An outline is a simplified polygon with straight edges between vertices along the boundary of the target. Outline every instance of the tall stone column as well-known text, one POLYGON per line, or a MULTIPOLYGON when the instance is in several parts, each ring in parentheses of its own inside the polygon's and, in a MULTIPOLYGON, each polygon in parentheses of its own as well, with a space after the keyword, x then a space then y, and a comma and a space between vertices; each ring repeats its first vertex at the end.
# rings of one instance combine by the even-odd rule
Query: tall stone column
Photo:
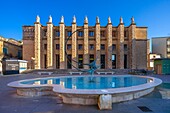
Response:
POLYGON ((106 55, 106 62, 107 60, 106 64, 108 69, 112 69, 112 25, 110 17, 108 19, 107 32, 107 39, 106 50, 107 48, 106 52, 107 50, 106 55))
POLYGON ((35 27, 35 34, 34 43, 35 59, 34 64, 35 62, 35 69, 41 69, 41 29, 40 18, 38 15, 36 18, 36 22, 34 23, 35 27))
POLYGON ((96 17, 96 23, 95 30, 97 31, 95 31, 96 45, 95 51, 96 55, 96 64, 99 65, 100 65, 101 62, 99 61, 101 60, 100 56, 101 58, 100 53, 101 49, 100 48, 100 43, 101 45, 100 40, 100 26, 99 19, 100 18, 96 17))
MULTIPOLYGON (((83 62, 85 64, 89 64, 89 45, 88 32, 88 19, 89 18, 85 17, 84 24, 84 48, 83 46, 84 51, 83 62)), ((86 65, 84 65, 84 69, 88 69, 90 68, 86 65)))
POLYGON ((61 21, 59 25, 60 29, 60 69, 65 69, 66 68, 66 64, 65 51, 65 27, 64 22, 64 18, 62 15, 61 20, 61 21))
POLYGON ((132 16, 131 20, 131 24, 129 28, 129 60, 128 58, 129 62, 130 65, 128 66, 132 69, 136 69, 137 66, 136 61, 136 40, 135 35, 136 25, 134 21, 134 19, 132 16))
POLYGON ((74 15, 72 25, 72 31, 73 35, 72 33, 72 59, 74 60, 72 63, 73 67, 72 65, 72 69, 74 69, 73 65, 74 66, 77 67, 77 63, 75 62, 74 61, 77 61, 77 32, 74 31, 78 30, 77 29, 76 26, 77 28, 76 22, 76 18, 74 15), (73 32, 74 32, 75 32, 74 34, 73 32))
POLYGON ((117 48, 117 57, 118 63, 117 66, 118 64, 118 69, 124 69, 124 27, 123 20, 124 19, 120 18, 120 23, 118 27, 118 33, 117 48))
POLYGON ((53 29, 52 18, 50 15, 49 20, 49 22, 47 24, 47 68, 49 69, 53 69, 54 68, 53 59, 53 52, 54 54, 53 49, 53 29))

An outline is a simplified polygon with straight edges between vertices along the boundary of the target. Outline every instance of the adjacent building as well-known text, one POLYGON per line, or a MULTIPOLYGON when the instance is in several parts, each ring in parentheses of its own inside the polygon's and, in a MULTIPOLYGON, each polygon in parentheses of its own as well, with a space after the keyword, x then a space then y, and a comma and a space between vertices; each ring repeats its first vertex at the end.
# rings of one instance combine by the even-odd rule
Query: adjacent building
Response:
POLYGON ((0 38, 0 53, 1 57, 9 59, 7 58, 11 58, 22 59, 22 42, 17 41, 13 39, 9 39, 1 37, 0 38))
POLYGON ((85 65, 81 65, 81 63, 87 64, 91 62, 96 59, 96 64, 101 65, 100 69, 146 69, 147 67, 147 36, 147 27, 141 27, 137 26, 133 18, 131 18, 131 23, 129 26, 125 26, 121 17, 120 22, 118 26, 113 26, 110 17, 108 19, 107 26, 101 26, 100 24, 99 17, 96 18, 96 22, 95 26, 88 26, 88 17, 85 17, 83 26, 78 26, 76 23, 76 18, 74 15, 71 27, 64 24, 64 17, 62 16, 58 27, 52 24, 52 17, 50 16, 46 26, 43 26, 40 22, 40 18, 41 17, 37 16, 36 21, 33 26, 23 26, 23 59, 28 61, 28 68, 37 69, 43 69, 47 68, 54 69, 74 69, 74 67, 88 69, 89 67, 85 65), (69 58, 80 63, 77 63, 71 61, 72 65, 69 62, 65 54, 66 49, 69 58), (66 39, 71 36, 70 40, 66 44, 66 39))
POLYGON ((22 43, 13 39, 8 39, 0 36, 0 61, 1 59, 0 66, 0 71, 2 71, 2 60, 5 59, 12 59, 10 58, 17 59, 22 59, 22 43))
POLYGON ((162 58, 170 58, 170 37, 156 37, 152 38, 152 52, 157 54, 161 54, 162 58))
POLYGON ((159 59, 155 59, 154 62, 154 69, 157 75, 158 74, 165 74, 169 75, 170 73, 170 59, 168 58, 157 58, 159 59))
POLYGON ((161 56, 160 54, 151 53, 149 54, 148 55, 148 70, 153 70, 154 68, 154 60, 162 57, 161 56))

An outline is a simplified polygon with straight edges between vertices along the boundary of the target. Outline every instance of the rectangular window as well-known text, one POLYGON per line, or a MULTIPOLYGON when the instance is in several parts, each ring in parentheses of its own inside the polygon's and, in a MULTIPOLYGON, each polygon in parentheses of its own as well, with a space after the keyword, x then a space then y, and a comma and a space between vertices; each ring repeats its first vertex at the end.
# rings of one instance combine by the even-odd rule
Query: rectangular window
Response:
POLYGON ((3 52, 6 56, 8 53, 8 49, 4 47, 3 50, 3 52))
POLYGON ((78 65, 79 63, 78 67, 80 68, 83 68, 83 55, 79 54, 81 55, 78 55, 78 65))
POLYGON ((60 48, 59 44, 56 44, 56 49, 59 50, 60 48))
POLYGON ((112 51, 115 51, 116 49, 116 44, 112 44, 112 51))
POLYGON ((67 50, 71 50, 71 44, 67 44, 67 50))
POLYGON ((81 44, 79 44, 78 47, 79 50, 82 50, 83 49, 83 45, 81 44))
POLYGON ((94 44, 90 44, 90 50, 94 50, 94 44))
POLYGON ((127 55, 125 53, 124 58, 124 69, 127 69, 127 55))
POLYGON ((105 37, 105 31, 101 31, 100 34, 101 37, 105 37))
POLYGON ((47 44, 44 44, 44 50, 47 50, 47 44))
POLYGON ((114 54, 112 54, 112 69, 116 69, 116 55, 114 54))
POLYGON ((101 44, 101 50, 105 50, 105 44, 101 44))
POLYGON ((167 53, 170 53, 170 48, 167 48, 167 53))
POLYGON ((124 51, 127 51, 128 49, 127 44, 124 44, 124 51))
POLYGON ((94 55, 92 54, 90 54, 90 63, 94 61, 94 55))
POLYGON ((116 37, 116 31, 112 31, 112 37, 116 37))
POLYGON ((101 69, 105 69, 105 55, 101 55, 101 69))
POLYGON ((44 36, 47 36, 47 30, 44 30, 44 36))
POLYGON ((90 37, 94 37, 94 31, 89 31, 89 35, 90 37))
POLYGON ((67 69, 71 69, 72 67, 71 62, 72 64, 71 60, 72 62, 71 58, 72 60, 72 56, 70 55, 68 55, 67 62, 67 69))
POLYGON ((60 32, 58 31, 56 31, 56 37, 60 37, 60 32))
POLYGON ((60 58, 59 54, 56 54, 56 69, 59 69, 60 67, 60 58))
POLYGON ((170 58, 170 54, 167 54, 167 58, 170 58))
POLYGON ((48 55, 44 54, 44 67, 46 70, 47 66, 47 56, 48 55))
POLYGON ((170 45, 167 45, 167 48, 170 48, 170 45))
POLYGON ((170 39, 167 39, 167 45, 170 45, 170 39))
POLYGON ((127 37, 127 31, 124 31, 124 37, 127 37))
POLYGON ((67 36, 71 36, 72 32, 71 31, 67 31, 67 36))
POLYGON ((18 52, 18 59, 22 59, 22 51, 20 49, 18 52))
POLYGON ((83 35, 83 31, 79 31, 78 34, 79 37, 83 37, 84 33, 83 35))

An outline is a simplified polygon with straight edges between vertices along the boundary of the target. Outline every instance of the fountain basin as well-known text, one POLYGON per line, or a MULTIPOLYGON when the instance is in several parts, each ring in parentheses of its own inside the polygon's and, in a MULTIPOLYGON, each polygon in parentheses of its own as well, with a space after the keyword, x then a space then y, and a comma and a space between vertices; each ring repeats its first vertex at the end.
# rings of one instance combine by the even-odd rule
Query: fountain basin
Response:
POLYGON ((17 93, 18 95, 27 96, 35 96, 52 95, 56 95, 56 94, 62 97, 64 103, 74 104, 87 105, 95 105, 99 102, 98 101, 100 95, 105 95, 107 94, 112 95, 112 103, 120 102, 135 99, 145 95, 153 91, 155 87, 161 84, 162 82, 161 80, 153 77, 140 76, 128 75, 116 75, 112 76, 108 75, 102 75, 98 76, 95 76, 93 82, 90 81, 90 76, 71 76, 53 77, 41 78, 22 80, 9 83, 8 86, 13 87, 17 89, 17 93))

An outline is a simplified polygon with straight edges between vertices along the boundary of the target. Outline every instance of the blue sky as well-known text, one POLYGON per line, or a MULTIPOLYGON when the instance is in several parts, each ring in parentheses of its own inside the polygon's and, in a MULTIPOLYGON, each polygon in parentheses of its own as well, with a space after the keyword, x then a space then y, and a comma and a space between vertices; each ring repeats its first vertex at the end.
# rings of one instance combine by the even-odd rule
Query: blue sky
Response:
POLYGON ((39 15, 41 19, 41 24, 45 25, 48 20, 48 16, 51 15, 53 18, 53 24, 58 26, 61 16, 63 15, 65 19, 65 23, 67 26, 71 25, 73 15, 75 15, 77 19, 77 25, 82 26, 83 24, 84 18, 87 14, 89 21, 89 25, 95 25, 96 16, 99 16, 101 25, 103 26, 107 25, 107 19, 110 15, 112 22, 113 26, 118 26, 120 16, 122 16, 126 27, 130 25, 130 17, 134 16, 137 26, 144 26, 148 27, 148 38, 162 36, 170 36, 170 0, 0 0, 0 36, 7 38, 13 38, 18 40, 22 40, 22 25, 34 25, 36 15, 39 15))

